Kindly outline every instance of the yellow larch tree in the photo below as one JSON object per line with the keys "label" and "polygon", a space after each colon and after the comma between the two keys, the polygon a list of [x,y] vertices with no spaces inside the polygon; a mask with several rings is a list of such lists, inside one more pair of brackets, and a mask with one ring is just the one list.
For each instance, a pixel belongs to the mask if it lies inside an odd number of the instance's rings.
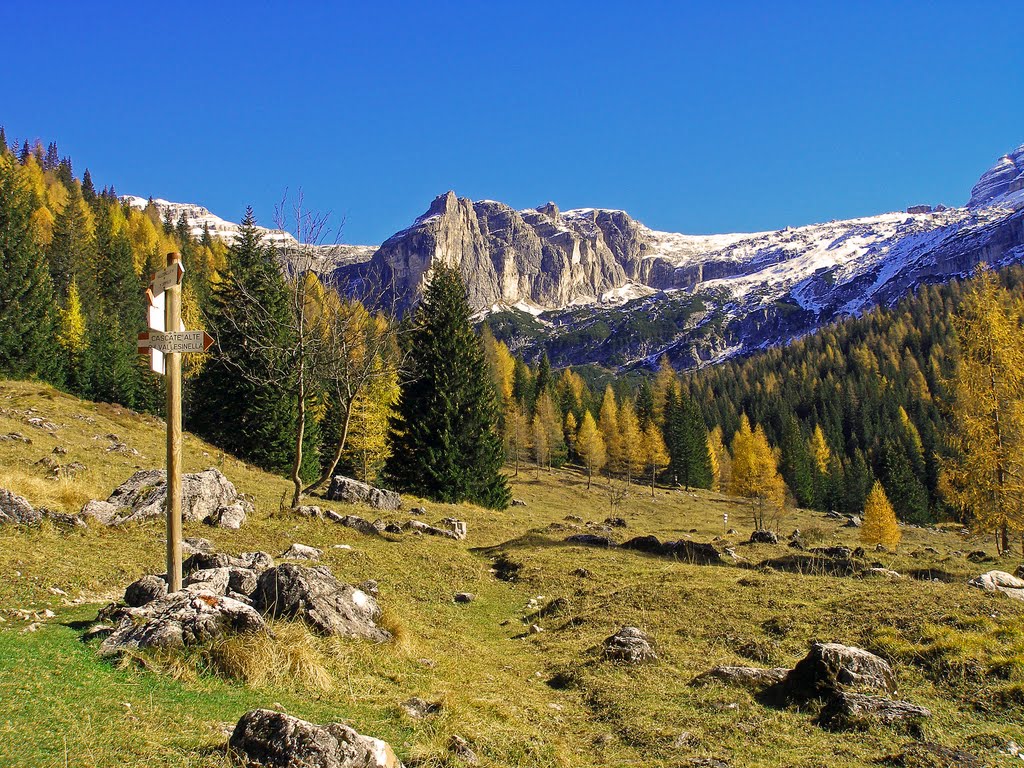
{"label": "yellow larch tree", "polygon": [[730,491],[735,495],[750,499],[754,526],[756,530],[763,530],[768,524],[770,515],[781,511],[785,501],[785,485],[778,471],[777,459],[760,425],[755,430],[751,430],[749,419],[743,413],[739,429],[733,438],[732,449],[732,475]]}
{"label": "yellow larch tree", "polygon": [[606,446],[601,432],[598,428],[591,413],[585,411],[576,442],[577,450],[587,469],[588,483],[588,490],[591,486],[592,476],[595,471],[600,472],[607,460]]}
{"label": "yellow larch tree", "polygon": [[619,413],[620,461],[626,475],[626,482],[628,487],[633,476],[643,473],[645,462],[643,436],[633,402],[628,399],[623,403]]}
{"label": "yellow larch tree", "polygon": [[708,434],[708,442],[713,474],[711,491],[722,491],[730,487],[731,479],[731,457],[725,445],[721,426],[716,425]]}
{"label": "yellow larch tree", "polygon": [[959,346],[959,356],[953,376],[947,387],[953,396],[952,427],[947,437],[953,456],[941,462],[940,489],[948,500],[969,516],[976,530],[995,533],[1000,552],[1009,550],[1009,530],[1024,530],[1024,351],[1021,304],[1000,287],[996,275],[983,264],[952,319]]}
{"label": "yellow larch tree", "polygon": [[678,390],[679,384],[678,377],[675,370],[669,362],[667,356],[663,355],[660,360],[659,367],[652,386],[653,417],[660,427],[664,425],[666,400],[669,392]]}
{"label": "yellow larch tree", "polygon": [[655,495],[655,483],[657,472],[668,466],[670,461],[670,457],[661,432],[656,423],[652,420],[644,431],[642,445],[644,462],[650,474],[652,499]]}
{"label": "yellow larch tree", "polygon": [[894,510],[890,503],[880,482],[876,480],[866,499],[860,535],[862,542],[869,544],[880,544],[889,548],[895,548],[901,540],[901,533]]}
{"label": "yellow larch tree", "polygon": [[599,413],[598,424],[607,452],[607,462],[610,472],[619,471],[621,451],[620,447],[621,443],[619,429],[618,408],[614,392],[609,384],[606,388]]}

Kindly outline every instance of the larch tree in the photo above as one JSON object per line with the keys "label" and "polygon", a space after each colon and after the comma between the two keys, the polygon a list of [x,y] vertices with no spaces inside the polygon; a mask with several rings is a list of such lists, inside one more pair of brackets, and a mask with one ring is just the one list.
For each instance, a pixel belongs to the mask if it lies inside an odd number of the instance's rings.
{"label": "larch tree", "polygon": [[512,495],[506,477],[502,472],[503,450],[497,427],[498,412],[494,388],[482,373],[486,365],[480,341],[471,328],[471,311],[463,283],[457,269],[437,266],[431,276],[408,337],[408,354],[395,417],[391,423],[392,455],[385,464],[385,475],[395,488],[444,502],[469,501],[493,508],[506,508]]}
{"label": "larch tree", "polygon": [[861,540],[867,544],[880,544],[889,548],[895,548],[901,540],[901,533],[894,510],[887,497],[881,482],[875,481],[867,497],[864,509],[861,531]]}
{"label": "larch tree", "polygon": [[567,458],[571,460],[576,457],[576,435],[578,427],[575,416],[571,410],[566,412],[563,424],[563,436],[567,454]]}
{"label": "larch tree", "polygon": [[721,426],[717,425],[708,433],[708,443],[713,469],[712,484],[711,489],[715,491],[722,491],[728,489],[731,483],[731,457],[723,439],[723,432]]}
{"label": "larch tree", "polygon": [[1009,530],[1024,530],[1024,345],[1022,341],[1021,306],[1000,287],[994,273],[983,265],[965,295],[953,322],[959,346],[959,356],[949,388],[952,395],[952,426],[947,438],[953,455],[942,463],[940,487],[949,501],[969,515],[977,529],[996,534],[999,551],[1009,550]]}
{"label": "larch tree", "polygon": [[650,474],[652,499],[655,495],[655,484],[657,473],[669,465],[670,457],[660,430],[652,419],[648,424],[643,435],[643,452],[644,462]]}
{"label": "larch tree", "polygon": [[617,402],[612,388],[609,384],[604,393],[598,420],[598,426],[604,442],[607,454],[607,464],[611,473],[620,470],[621,454],[621,442]]}
{"label": "larch tree", "polygon": [[756,530],[765,529],[771,517],[782,509],[785,501],[785,484],[778,472],[776,458],[760,425],[752,431],[749,420],[744,413],[741,418],[740,427],[732,441],[732,476],[730,491],[735,495],[750,499],[753,522]]}
{"label": "larch tree", "polygon": [[550,433],[543,417],[539,409],[534,414],[531,424],[531,438],[535,464],[538,470],[542,469],[546,466],[550,467],[550,460],[552,448],[550,442]]}
{"label": "larch tree", "polygon": [[598,472],[603,468],[607,460],[606,446],[601,432],[598,428],[589,410],[584,412],[583,420],[579,430],[576,442],[576,448],[587,470],[588,484],[588,490],[591,486],[593,473]]}
{"label": "larch tree", "polygon": [[643,438],[643,434],[632,401],[627,398],[619,411],[619,420],[620,460],[626,475],[626,484],[629,485],[633,476],[642,473],[645,468]]}

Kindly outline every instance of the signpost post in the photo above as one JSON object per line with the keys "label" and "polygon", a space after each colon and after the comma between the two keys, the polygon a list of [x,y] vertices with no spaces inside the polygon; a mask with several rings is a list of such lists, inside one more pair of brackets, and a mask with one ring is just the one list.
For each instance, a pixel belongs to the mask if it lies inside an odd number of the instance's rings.
{"label": "signpost post", "polygon": [[166,376],[167,474],[167,493],[166,514],[168,591],[174,593],[182,588],[182,403],[181,354],[207,351],[214,340],[203,331],[185,331],[181,321],[181,282],[184,272],[179,253],[172,252],[167,255],[167,268],[153,275],[146,295],[149,305],[149,332],[138,334],[138,353],[151,355],[151,369]]}

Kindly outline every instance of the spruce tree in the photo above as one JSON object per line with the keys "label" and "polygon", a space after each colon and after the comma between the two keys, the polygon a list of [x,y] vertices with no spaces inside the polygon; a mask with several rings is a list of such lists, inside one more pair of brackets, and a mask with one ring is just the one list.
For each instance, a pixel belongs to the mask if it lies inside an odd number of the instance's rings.
{"label": "spruce tree", "polygon": [[493,508],[505,508],[512,495],[502,469],[502,444],[496,427],[498,415],[493,388],[485,374],[485,355],[469,321],[471,313],[464,286],[457,270],[442,267],[435,269],[416,314],[409,340],[408,368],[402,382],[395,418],[390,422],[393,453],[385,465],[385,475],[395,488],[445,502],[469,501]]}
{"label": "spruce tree", "polygon": [[0,157],[0,374],[9,377],[24,377],[48,372],[54,355],[50,345],[53,340],[53,291],[47,268],[33,236],[31,221],[34,206],[31,193],[22,179],[20,171],[7,156]]}
{"label": "spruce tree", "polygon": [[267,470],[284,473],[290,470],[294,452],[292,437],[297,408],[284,382],[271,380],[266,372],[278,369],[277,361],[268,359],[268,350],[287,346],[287,289],[272,248],[264,244],[250,207],[228,252],[226,274],[214,289],[208,318],[210,331],[217,341],[210,360],[196,380],[186,415],[189,427],[224,449]]}

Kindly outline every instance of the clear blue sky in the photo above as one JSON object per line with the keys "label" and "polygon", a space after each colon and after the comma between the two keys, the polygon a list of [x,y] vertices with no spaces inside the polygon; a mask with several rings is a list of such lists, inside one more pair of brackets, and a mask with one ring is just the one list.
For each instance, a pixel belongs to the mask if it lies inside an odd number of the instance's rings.
{"label": "clear blue sky", "polygon": [[452,188],[462,197],[499,199],[521,209],[554,200],[562,207],[620,207],[654,228],[695,233],[760,230],[899,209],[917,202],[963,204],[975,179],[999,156],[1024,142],[1024,2],[489,3],[462,3],[295,3],[301,10],[261,3],[10,3],[4,9],[0,37],[6,85],[0,106],[8,137],[54,139],[80,172],[89,166],[98,185],[114,184],[119,192],[201,203],[225,218],[238,220],[248,203],[266,224],[284,188],[303,187],[308,205],[348,217],[342,241],[376,244],[423,212],[435,195]]}

